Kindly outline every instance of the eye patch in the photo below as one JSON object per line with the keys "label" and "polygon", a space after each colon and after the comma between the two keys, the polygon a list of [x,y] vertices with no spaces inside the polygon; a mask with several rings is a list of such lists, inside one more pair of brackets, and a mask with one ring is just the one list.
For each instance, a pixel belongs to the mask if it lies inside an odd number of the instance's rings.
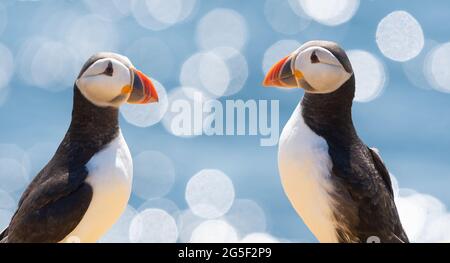
{"label": "eye patch", "polygon": [[113,70],[113,65],[111,61],[109,61],[108,65],[104,72],[102,73],[108,76],[113,76],[114,68]]}
{"label": "eye patch", "polygon": [[316,55],[316,51],[313,51],[310,58],[311,59],[311,63],[315,64],[316,63],[320,63],[318,56]]}

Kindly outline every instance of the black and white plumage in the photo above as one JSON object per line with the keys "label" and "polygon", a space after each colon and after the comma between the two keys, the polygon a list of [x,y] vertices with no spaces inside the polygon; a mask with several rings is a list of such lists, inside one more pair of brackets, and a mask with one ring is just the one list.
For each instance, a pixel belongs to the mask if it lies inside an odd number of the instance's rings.
{"label": "black and white plumage", "polygon": [[395,204],[389,173],[376,150],[371,149],[359,138],[352,121],[352,103],[355,91],[355,77],[349,60],[344,50],[334,43],[326,41],[310,41],[272,67],[264,81],[264,85],[288,88],[300,87],[305,89],[305,94],[283,130],[280,138],[278,158],[280,175],[285,192],[296,211],[320,242],[365,242],[372,237],[376,237],[382,242],[409,242],[402,227]]}
{"label": "black and white plumage", "polygon": [[131,191],[133,169],[131,155],[121,132],[118,121],[118,107],[125,103],[146,103],[158,101],[156,91],[149,78],[135,69],[127,58],[114,53],[100,53],[91,57],[83,67],[75,83],[72,118],[70,126],[63,140],[50,161],[39,173],[27,188],[20,199],[18,207],[7,229],[0,234],[0,242],[95,242],[115,223],[126,207]]}

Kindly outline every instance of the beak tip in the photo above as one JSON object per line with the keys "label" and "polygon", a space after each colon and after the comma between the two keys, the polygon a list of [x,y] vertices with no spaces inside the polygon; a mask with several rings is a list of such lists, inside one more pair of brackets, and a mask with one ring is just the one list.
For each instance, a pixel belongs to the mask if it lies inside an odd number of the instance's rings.
{"label": "beak tip", "polygon": [[149,103],[158,103],[159,102],[159,98],[157,97],[152,97],[149,99]]}

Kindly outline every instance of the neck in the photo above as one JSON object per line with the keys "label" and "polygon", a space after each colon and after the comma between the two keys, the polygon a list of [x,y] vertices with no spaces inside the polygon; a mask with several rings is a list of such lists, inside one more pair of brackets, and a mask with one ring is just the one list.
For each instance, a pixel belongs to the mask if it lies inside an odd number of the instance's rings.
{"label": "neck", "polygon": [[67,134],[72,141],[90,142],[99,146],[105,145],[106,144],[116,137],[119,130],[118,117],[118,109],[111,107],[99,107],[95,105],[83,96],[77,87],[75,85],[74,92],[74,98],[72,116],[72,120]]}
{"label": "neck", "polygon": [[338,89],[332,93],[324,94],[319,94],[305,93],[305,94],[301,103],[302,107],[302,115],[307,125],[316,133],[328,141],[339,143],[349,143],[345,140],[351,140],[358,137],[353,125],[351,108],[355,90],[355,84],[354,75]]}

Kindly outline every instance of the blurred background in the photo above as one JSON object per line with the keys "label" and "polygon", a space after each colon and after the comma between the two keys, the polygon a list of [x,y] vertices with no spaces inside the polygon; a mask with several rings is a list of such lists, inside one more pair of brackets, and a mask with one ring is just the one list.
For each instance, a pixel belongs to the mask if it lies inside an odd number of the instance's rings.
{"label": "blurred background", "polygon": [[260,84],[270,66],[308,40],[321,39],[336,41],[346,49],[356,74],[357,89],[353,113],[355,124],[361,137],[368,145],[378,148],[395,180],[396,200],[402,221],[412,241],[421,242],[450,240],[450,217],[446,208],[450,203],[450,48],[448,16],[450,5],[444,0],[430,2],[405,0],[392,1],[324,0],[218,0],[210,1],[188,0],[104,0],[80,1],[40,0],[33,1],[1,0],[0,8],[0,229],[6,227],[26,186],[52,156],[63,137],[70,122],[74,81],[84,61],[96,51],[114,51],[128,56],[135,66],[153,78],[159,91],[161,104],[145,106],[126,106],[121,109],[121,127],[134,159],[134,187],[129,206],[120,220],[101,241],[112,242],[317,242],[288,202],[279,180],[277,164],[277,147],[260,147],[260,136],[175,136],[170,128],[170,102],[179,99],[192,100],[192,91],[199,91],[207,98],[215,98],[222,102],[228,99],[280,100],[280,130],[284,125],[304,93],[300,90],[263,89]]}

